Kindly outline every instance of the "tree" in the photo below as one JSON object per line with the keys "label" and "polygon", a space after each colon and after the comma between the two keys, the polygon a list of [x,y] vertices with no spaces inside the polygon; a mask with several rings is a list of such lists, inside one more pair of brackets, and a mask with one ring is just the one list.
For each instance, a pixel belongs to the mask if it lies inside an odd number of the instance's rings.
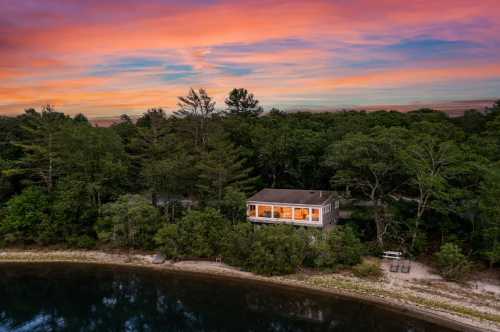
{"label": "tree", "polygon": [[292,146],[290,136],[290,129],[284,123],[275,123],[270,126],[256,126],[252,135],[253,144],[256,154],[256,160],[259,167],[264,178],[270,187],[274,188],[282,185],[283,179],[288,172],[291,165],[290,160]]}
{"label": "tree", "polygon": [[58,183],[53,192],[53,198],[51,206],[51,218],[55,229],[57,229],[58,235],[57,242],[64,242],[77,247],[91,247],[95,242],[95,233],[93,229],[94,223],[98,216],[98,208],[93,199],[93,193],[89,192],[87,183],[85,181],[70,177],[66,177],[58,181]]}
{"label": "tree", "polygon": [[4,172],[10,175],[18,173],[29,174],[33,176],[35,180],[41,180],[49,193],[54,186],[55,179],[59,174],[61,164],[57,152],[58,145],[60,140],[58,135],[63,124],[68,122],[69,118],[62,113],[57,112],[49,105],[43,107],[41,112],[37,112],[33,109],[28,109],[22,118],[23,128],[26,133],[25,140],[15,143],[25,151],[24,157],[18,161],[17,166]]}
{"label": "tree", "polygon": [[216,114],[215,103],[208,95],[204,89],[201,89],[197,92],[191,88],[187,96],[178,98],[179,100],[178,105],[180,110],[174,112],[174,116],[186,119],[188,127],[187,129],[192,136],[195,148],[203,148],[208,144],[209,124],[209,120]]}
{"label": "tree", "polygon": [[222,201],[225,189],[230,186],[241,191],[248,191],[252,186],[256,179],[250,176],[251,169],[244,166],[245,160],[240,157],[239,150],[222,137],[220,137],[211,141],[209,146],[208,151],[202,153],[201,158],[196,167],[198,174],[198,181],[197,186],[201,195],[205,201],[215,201],[217,205]]}
{"label": "tree", "polygon": [[103,206],[102,216],[98,221],[95,228],[98,236],[100,240],[118,246],[138,248],[153,249],[153,238],[157,231],[161,223],[160,215],[157,209],[151,205],[147,199],[139,195],[132,195],[128,194],[122,196],[115,202],[108,203]]}
{"label": "tree", "polygon": [[489,168],[483,169],[484,179],[480,186],[480,198],[479,205],[484,225],[482,231],[483,239],[482,244],[481,253],[488,261],[490,268],[496,263],[500,262],[500,187],[500,173],[498,164],[494,164]]}
{"label": "tree", "polygon": [[163,255],[167,258],[175,259],[183,256],[182,250],[180,247],[179,241],[178,226],[175,224],[164,224],[158,231],[154,236],[154,240],[159,249]]}
{"label": "tree", "polygon": [[255,240],[254,226],[250,223],[247,222],[234,225],[223,234],[221,252],[222,257],[225,263],[235,266],[246,268],[250,268],[250,258],[252,251],[252,247]]}
{"label": "tree", "polygon": [[24,172],[17,174],[9,174],[9,170],[12,170],[16,165],[23,156],[23,149],[14,143],[22,139],[24,132],[20,126],[21,122],[19,118],[0,116],[0,206],[9,199],[10,195],[16,192],[16,190],[19,186],[19,182],[23,179]]}
{"label": "tree", "polygon": [[119,136],[111,128],[98,128],[83,124],[69,124],[62,127],[59,134],[61,140],[56,151],[61,164],[60,169],[61,178],[66,177],[66,181],[80,182],[84,187],[93,205],[99,213],[103,203],[115,198],[125,190],[128,173],[128,158],[125,152]]}
{"label": "tree", "polygon": [[245,221],[246,217],[246,200],[247,196],[242,192],[232,187],[226,187],[225,190],[223,199],[220,204],[221,210],[224,216],[234,224],[239,221]]}
{"label": "tree", "polygon": [[387,215],[387,205],[390,198],[390,194],[394,192],[402,182],[401,175],[401,166],[399,162],[398,153],[405,141],[406,131],[400,128],[377,128],[368,134],[356,133],[348,134],[340,141],[331,145],[326,154],[325,165],[334,170],[335,174],[331,180],[332,186],[343,187],[347,190],[354,189],[362,197],[369,200],[373,205],[373,218],[375,222],[377,235],[376,234],[378,245],[383,246],[385,234],[390,220]]}
{"label": "tree", "polygon": [[28,243],[39,240],[39,232],[43,226],[50,223],[49,198],[44,191],[37,187],[28,187],[20,194],[10,199],[6,205],[6,211],[4,219],[0,222],[0,233],[6,242],[24,242]]}
{"label": "tree", "polygon": [[328,242],[329,248],[334,258],[335,263],[340,265],[351,266],[355,265],[361,262],[361,258],[363,250],[363,247],[359,239],[352,228],[348,226],[336,226],[328,235]]}
{"label": "tree", "polygon": [[435,254],[437,265],[441,275],[447,279],[454,280],[460,280],[465,277],[466,273],[470,271],[470,264],[466,256],[462,252],[462,250],[455,244],[451,243],[447,243],[442,245],[439,251]]}
{"label": "tree", "polygon": [[434,135],[415,132],[411,134],[412,139],[409,144],[401,148],[400,158],[405,169],[409,176],[409,187],[412,197],[407,199],[417,204],[413,227],[411,231],[411,248],[414,249],[416,242],[421,221],[424,214],[430,208],[440,209],[440,206],[433,204],[437,201],[443,202],[442,206],[449,206],[452,198],[452,192],[449,181],[460,174],[465,172],[465,162],[463,156],[463,152],[454,141],[444,141]]}
{"label": "tree", "polygon": [[192,210],[185,215],[177,224],[167,224],[161,228],[155,237],[155,241],[160,247],[163,253],[172,258],[184,257],[193,258],[206,258],[213,257],[220,254],[222,250],[222,240],[227,231],[229,224],[218,211],[212,208],[208,208],[198,211]]}
{"label": "tree", "polygon": [[256,117],[263,113],[263,108],[259,105],[259,101],[255,98],[253,94],[248,92],[246,89],[241,88],[235,89],[230,92],[229,97],[225,99],[225,103],[227,106],[227,110],[226,114],[231,115],[235,115],[247,117]]}
{"label": "tree", "polygon": [[499,113],[500,111],[500,100],[498,100],[494,102],[494,103],[491,107],[487,107],[486,110],[486,114],[490,115],[494,115]]}
{"label": "tree", "polygon": [[137,152],[137,156],[140,160],[141,168],[141,174],[147,189],[151,192],[152,202],[156,207],[158,201],[158,197],[161,193],[169,198],[179,195],[182,190],[186,185],[186,179],[195,175],[190,173],[186,174],[192,161],[183,145],[171,131],[164,111],[160,109],[150,109],[138,121],[138,133],[136,137],[133,141],[133,149]]}
{"label": "tree", "polygon": [[292,226],[284,225],[269,225],[256,230],[254,235],[255,239],[253,243],[249,260],[249,266],[250,270],[260,274],[269,275],[289,274],[295,272],[302,263],[304,259],[306,245],[302,237],[296,232]]}

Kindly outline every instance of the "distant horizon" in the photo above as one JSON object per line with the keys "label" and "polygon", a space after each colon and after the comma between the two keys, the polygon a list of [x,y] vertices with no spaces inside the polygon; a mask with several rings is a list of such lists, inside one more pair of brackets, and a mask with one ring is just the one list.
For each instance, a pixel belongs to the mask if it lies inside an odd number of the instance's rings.
{"label": "distant horizon", "polygon": [[206,89],[220,107],[231,88],[247,88],[267,108],[276,107],[287,110],[361,108],[397,105],[405,110],[413,104],[438,105],[453,111],[456,102],[500,98],[500,22],[496,17],[500,9],[499,0],[455,0],[402,2],[398,0],[379,1],[367,0],[340,1],[324,0],[244,0],[235,2],[226,0],[188,0],[181,2],[169,0],[121,1],[119,7],[114,0],[64,1],[6,1],[0,3],[0,115],[17,114],[30,107],[51,104],[68,114],[84,113],[92,117],[113,117],[123,114],[138,114],[151,107],[175,109],[178,96],[185,95],[189,87]]}
{"label": "distant horizon", "polygon": [[[313,107],[305,105],[298,105],[287,108],[280,108],[277,106],[264,107],[264,111],[267,112],[274,108],[287,112],[331,112],[354,111],[365,111],[369,112],[380,111],[391,111],[406,112],[415,111],[421,109],[431,109],[449,114],[451,116],[461,116],[465,111],[470,110],[484,111],[487,107],[491,107],[496,101],[500,100],[500,98],[483,99],[479,100],[462,100],[442,102],[413,103],[409,104],[391,105],[347,105],[327,107]],[[162,108],[168,114],[173,113],[176,109],[157,107],[151,107],[135,112],[126,112],[114,115],[107,115],[89,116],[84,112],[78,112],[68,113],[62,108],[53,105],[55,110],[73,116],[80,114],[84,115],[93,122],[97,122],[101,121],[105,122],[119,119],[120,115],[127,115],[133,118],[139,117],[150,109],[157,108]],[[12,114],[2,114],[5,116],[17,116],[23,114],[25,110]],[[41,110],[42,106],[38,107],[29,107],[25,109]],[[216,108],[220,110],[225,109],[216,104]]]}

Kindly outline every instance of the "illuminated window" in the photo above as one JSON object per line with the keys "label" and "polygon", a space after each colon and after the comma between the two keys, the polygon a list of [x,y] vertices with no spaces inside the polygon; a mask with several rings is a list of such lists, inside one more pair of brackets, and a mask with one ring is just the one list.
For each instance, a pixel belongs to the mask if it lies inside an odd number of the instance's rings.
{"label": "illuminated window", "polygon": [[248,205],[247,210],[247,216],[250,217],[255,217],[256,215],[256,206],[254,205]]}
{"label": "illuminated window", "polygon": [[307,208],[295,208],[295,220],[306,221],[309,219],[309,209]]}
{"label": "illuminated window", "polygon": [[274,209],[274,218],[287,219],[292,219],[292,208],[290,207],[285,207],[275,206]]}
{"label": "illuminated window", "polygon": [[315,208],[313,208],[312,211],[312,221],[319,221],[320,219],[320,213],[319,209]]}
{"label": "illuminated window", "polygon": [[271,206],[267,206],[261,205],[263,206],[258,206],[258,216],[264,218],[271,218],[271,213],[272,209]]}

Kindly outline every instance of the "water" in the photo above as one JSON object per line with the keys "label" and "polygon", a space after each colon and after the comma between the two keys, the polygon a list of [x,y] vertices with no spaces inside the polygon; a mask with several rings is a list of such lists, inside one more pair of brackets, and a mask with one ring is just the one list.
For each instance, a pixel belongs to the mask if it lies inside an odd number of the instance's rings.
{"label": "water", "polygon": [[71,264],[1,264],[0,269],[0,332],[9,331],[259,331],[358,331],[383,332],[402,331],[451,331],[441,327],[371,305],[335,297],[244,282],[132,268]]}

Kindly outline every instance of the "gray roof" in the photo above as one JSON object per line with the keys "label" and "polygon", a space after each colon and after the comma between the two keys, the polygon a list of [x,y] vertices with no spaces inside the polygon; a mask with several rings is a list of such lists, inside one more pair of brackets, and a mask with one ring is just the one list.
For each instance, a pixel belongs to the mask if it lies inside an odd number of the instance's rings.
{"label": "gray roof", "polygon": [[298,204],[311,205],[322,205],[334,195],[334,193],[330,191],[312,190],[283,189],[273,189],[267,188],[260,191],[248,199],[248,201],[264,202],[275,203]]}

